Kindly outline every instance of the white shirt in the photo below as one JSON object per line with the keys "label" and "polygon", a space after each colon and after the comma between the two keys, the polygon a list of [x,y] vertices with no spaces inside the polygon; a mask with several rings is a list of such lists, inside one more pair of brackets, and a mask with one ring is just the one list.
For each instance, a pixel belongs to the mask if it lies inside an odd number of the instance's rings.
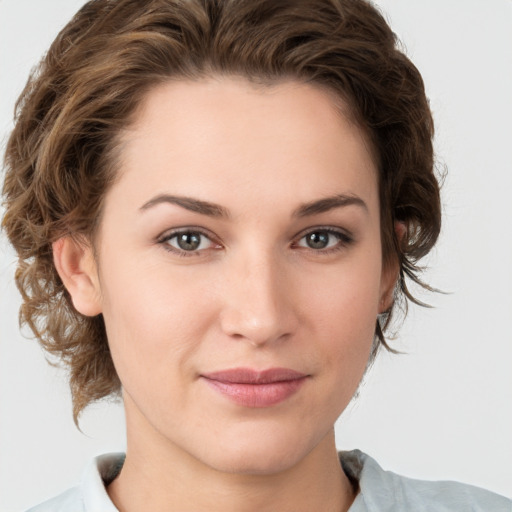
{"label": "white shirt", "polygon": [[[384,470],[372,458],[358,450],[340,453],[340,460],[346,474],[359,482],[359,492],[348,512],[512,512],[512,500],[483,489],[460,483],[447,481],[431,482],[406,478]],[[120,469],[124,460],[124,453],[102,455],[93,459],[86,469],[79,486],[70,489],[62,494],[31,509],[26,512],[119,512],[107,494],[105,484],[113,480]]]}

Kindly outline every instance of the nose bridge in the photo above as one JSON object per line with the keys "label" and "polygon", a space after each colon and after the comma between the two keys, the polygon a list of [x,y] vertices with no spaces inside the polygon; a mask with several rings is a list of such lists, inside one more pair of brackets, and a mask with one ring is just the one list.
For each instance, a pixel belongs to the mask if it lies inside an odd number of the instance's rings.
{"label": "nose bridge", "polygon": [[237,256],[233,263],[231,277],[225,281],[229,289],[225,290],[225,306],[222,315],[222,329],[229,335],[245,339],[255,345],[259,345],[274,341],[292,332],[294,328],[294,317],[291,299],[286,282],[286,273],[277,255],[270,250],[253,249]]}

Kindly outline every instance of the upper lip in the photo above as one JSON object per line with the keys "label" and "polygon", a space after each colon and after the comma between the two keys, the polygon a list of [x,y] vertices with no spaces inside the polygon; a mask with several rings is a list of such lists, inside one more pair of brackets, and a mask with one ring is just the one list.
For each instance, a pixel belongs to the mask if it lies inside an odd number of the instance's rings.
{"label": "upper lip", "polygon": [[306,374],[287,368],[272,368],[261,370],[246,368],[234,368],[202,374],[202,377],[212,380],[227,383],[250,384],[266,384],[278,382],[282,382],[301,379],[308,376]]}

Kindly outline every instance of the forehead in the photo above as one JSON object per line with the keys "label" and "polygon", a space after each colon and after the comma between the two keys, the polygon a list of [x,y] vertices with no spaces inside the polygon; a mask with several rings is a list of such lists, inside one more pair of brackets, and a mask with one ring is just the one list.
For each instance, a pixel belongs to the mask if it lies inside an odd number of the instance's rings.
{"label": "forehead", "polygon": [[223,203],[237,198],[273,201],[293,196],[300,202],[307,202],[314,196],[331,196],[337,187],[340,193],[350,192],[376,196],[376,168],[367,139],[362,131],[343,111],[344,104],[332,94],[316,86],[291,81],[268,86],[255,85],[242,78],[217,77],[199,81],[174,80],[157,86],[146,95],[131,124],[123,133],[119,185],[132,183],[132,193],[141,201],[143,195],[173,192]]}

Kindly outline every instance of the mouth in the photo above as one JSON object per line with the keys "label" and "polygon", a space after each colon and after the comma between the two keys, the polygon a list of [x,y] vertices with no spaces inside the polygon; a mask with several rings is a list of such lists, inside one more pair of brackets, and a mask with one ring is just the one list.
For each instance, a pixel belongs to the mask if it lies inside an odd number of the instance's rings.
{"label": "mouth", "polygon": [[236,404],[246,407],[260,408],[273,406],[286,400],[299,391],[309,376],[291,369],[283,368],[272,368],[265,370],[255,370],[248,368],[235,368],[226,370],[204,374],[200,376],[212,389]]}

